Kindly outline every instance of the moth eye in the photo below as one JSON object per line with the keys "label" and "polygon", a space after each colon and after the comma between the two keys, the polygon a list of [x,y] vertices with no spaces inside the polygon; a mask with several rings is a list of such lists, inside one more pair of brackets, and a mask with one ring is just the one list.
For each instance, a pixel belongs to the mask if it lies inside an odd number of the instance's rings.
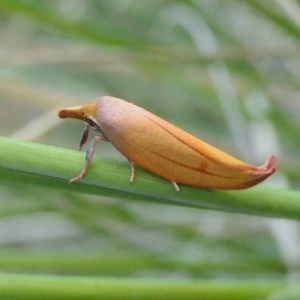
{"label": "moth eye", "polygon": [[87,117],[86,122],[87,122],[89,126],[93,127],[97,127],[97,124],[92,120],[88,118]]}

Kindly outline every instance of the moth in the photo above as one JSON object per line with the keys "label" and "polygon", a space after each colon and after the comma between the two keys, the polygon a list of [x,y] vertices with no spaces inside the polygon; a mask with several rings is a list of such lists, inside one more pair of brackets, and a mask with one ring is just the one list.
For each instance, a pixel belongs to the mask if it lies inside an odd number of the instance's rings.
{"label": "moth", "polygon": [[112,143],[115,148],[127,158],[131,172],[129,182],[133,182],[135,174],[134,163],[172,182],[176,190],[179,191],[178,184],[181,184],[211,189],[244,189],[256,185],[274,173],[276,160],[274,156],[270,156],[263,165],[256,167],[241,161],[195,137],[142,108],[138,106],[118,98],[104,96],[80,106],[64,108],[59,111],[58,116],[63,119],[68,118],[73,118],[83,121],[86,125],[81,136],[79,151],[87,141],[89,130],[93,129],[97,134],[92,139],[87,149],[85,163],[79,175],[71,179],[70,183],[81,179],[85,174],[89,165],[92,161],[96,143],[100,141],[107,141]]}

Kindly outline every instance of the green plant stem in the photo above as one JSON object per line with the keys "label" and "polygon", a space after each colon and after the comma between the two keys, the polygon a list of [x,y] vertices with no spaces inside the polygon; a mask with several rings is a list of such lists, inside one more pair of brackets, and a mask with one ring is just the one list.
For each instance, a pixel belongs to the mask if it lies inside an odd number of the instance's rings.
{"label": "green plant stem", "polygon": [[77,274],[109,276],[130,276],[139,272],[149,273],[150,274],[154,272],[167,274],[171,274],[183,272],[188,272],[198,278],[205,272],[205,274],[218,272],[229,273],[239,276],[239,274],[245,278],[250,278],[258,273],[276,274],[277,278],[286,274],[286,269],[283,264],[273,259],[266,260],[249,258],[250,259],[238,259],[234,260],[198,259],[190,261],[190,262],[176,258],[160,258],[154,255],[144,255],[137,253],[118,255],[109,255],[101,253],[77,254],[64,254],[53,252],[40,253],[27,251],[10,251],[0,251],[0,269],[4,272],[17,272],[21,270],[24,272],[34,274],[40,270],[44,270],[49,274],[55,272],[60,274],[71,275]]}
{"label": "green plant stem", "polygon": [[49,189],[53,188],[76,192],[133,200],[143,200],[168,204],[250,214],[273,217],[277,217],[293,219],[300,219],[300,193],[296,191],[271,188],[260,186],[240,191],[225,191],[196,188],[180,185],[180,192],[176,192],[174,188],[170,182],[137,167],[134,183],[130,184],[129,179],[130,171],[127,163],[109,159],[100,158],[96,155],[85,177],[78,182],[70,184],[68,180],[78,174],[83,166],[84,158],[84,153],[45,145],[15,140],[8,138],[0,137],[0,182],[17,188],[20,184],[33,185],[39,185]]}
{"label": "green plant stem", "polygon": [[224,283],[212,281],[192,281],[166,280],[132,279],[116,279],[80,277],[44,276],[12,275],[0,275],[0,299],[86,299],[188,299],[224,299],[236,300],[265,299],[273,293],[280,291],[285,285],[278,282],[230,282]]}

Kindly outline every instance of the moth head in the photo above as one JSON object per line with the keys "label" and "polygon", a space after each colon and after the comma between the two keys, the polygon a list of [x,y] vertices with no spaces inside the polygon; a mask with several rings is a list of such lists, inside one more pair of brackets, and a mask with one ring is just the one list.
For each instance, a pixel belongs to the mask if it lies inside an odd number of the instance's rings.
{"label": "moth head", "polygon": [[62,119],[69,118],[79,119],[79,120],[83,121],[92,127],[100,127],[100,126],[96,118],[96,99],[95,101],[91,101],[81,106],[77,106],[65,108],[63,108],[58,112],[58,116]]}

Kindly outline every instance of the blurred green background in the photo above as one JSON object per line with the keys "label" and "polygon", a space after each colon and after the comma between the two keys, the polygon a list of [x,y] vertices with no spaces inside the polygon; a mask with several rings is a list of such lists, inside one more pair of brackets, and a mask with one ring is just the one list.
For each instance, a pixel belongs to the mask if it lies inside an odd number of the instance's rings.
{"label": "blurred green background", "polygon": [[[300,121],[299,112],[300,52],[300,5],[299,1],[166,1],[105,1],[83,0],[28,1],[0,0],[0,135],[64,148],[77,149],[83,124],[73,120],[63,121],[57,118],[58,108],[82,104],[103,95],[115,96],[137,104],[219,148],[254,165],[261,165],[269,154],[275,154],[278,159],[278,172],[266,181],[266,185],[295,189],[300,188],[299,157]],[[12,189],[2,184],[0,178],[0,271],[5,273],[109,276],[182,279],[278,279],[297,278],[300,265],[300,235],[298,222],[139,202],[134,202],[49,190],[27,185]],[[109,143],[103,143],[97,147],[95,154],[126,161]]]}

